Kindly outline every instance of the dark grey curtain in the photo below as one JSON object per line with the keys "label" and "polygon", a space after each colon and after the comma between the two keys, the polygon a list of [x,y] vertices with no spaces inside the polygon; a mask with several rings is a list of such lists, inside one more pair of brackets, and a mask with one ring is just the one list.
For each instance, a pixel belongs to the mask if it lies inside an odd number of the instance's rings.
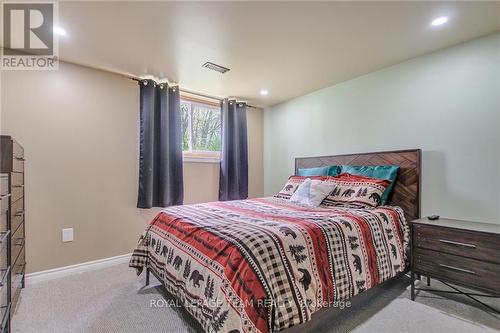
{"label": "dark grey curtain", "polygon": [[139,82],[140,88],[140,150],[139,173],[138,208],[164,207],[174,205],[181,205],[183,201],[182,136],[179,87],[170,87],[166,84],[157,84],[151,80],[143,80]]}
{"label": "dark grey curtain", "polygon": [[221,102],[222,130],[222,151],[220,171],[219,190],[219,200],[223,201],[245,199],[248,197],[248,159],[247,136],[246,103],[237,103],[224,98]]}

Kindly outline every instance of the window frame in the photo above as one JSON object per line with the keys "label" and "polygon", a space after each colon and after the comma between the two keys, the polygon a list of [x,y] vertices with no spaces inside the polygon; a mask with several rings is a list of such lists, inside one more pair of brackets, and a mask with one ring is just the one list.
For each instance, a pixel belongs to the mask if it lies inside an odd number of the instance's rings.
{"label": "window frame", "polygon": [[[183,158],[183,162],[192,163],[220,163],[221,157],[221,151],[202,151],[198,150],[186,151],[182,151]],[[191,94],[189,93],[181,92],[180,98],[181,102],[185,101],[193,103],[211,106],[221,108],[220,101],[216,99],[208,98]]]}

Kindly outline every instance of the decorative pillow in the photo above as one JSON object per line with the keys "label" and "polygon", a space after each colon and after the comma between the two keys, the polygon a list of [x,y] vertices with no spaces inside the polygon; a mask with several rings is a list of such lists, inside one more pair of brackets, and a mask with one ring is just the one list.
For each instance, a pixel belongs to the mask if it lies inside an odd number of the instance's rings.
{"label": "decorative pillow", "polygon": [[297,189],[290,198],[290,201],[311,207],[318,207],[321,203],[330,193],[336,185],[333,183],[325,182],[321,180],[312,180],[308,178],[299,185]]}
{"label": "decorative pillow", "polygon": [[328,176],[329,166],[325,166],[327,167],[306,168],[299,168],[297,174],[299,176]]}
{"label": "decorative pillow", "polygon": [[388,201],[396,180],[398,173],[401,167],[397,165],[379,166],[361,166],[341,165],[341,173],[346,173],[374,178],[389,180],[391,182],[382,195],[381,200],[381,204],[385,205]]}
{"label": "decorative pillow", "polygon": [[328,175],[331,176],[337,176],[342,173],[341,170],[341,166],[337,165],[333,165],[329,167]]}
{"label": "decorative pillow", "polygon": [[[290,176],[287,182],[283,188],[279,193],[274,196],[276,197],[286,199],[290,199],[291,195],[297,190],[298,186],[302,184],[307,178],[308,177],[299,176]],[[317,176],[315,177],[309,177],[312,180],[323,180],[327,178],[328,177]]]}
{"label": "decorative pillow", "polygon": [[376,207],[376,206],[380,205],[382,195],[390,183],[390,181],[362,176],[357,176],[346,173],[342,173],[341,175],[334,177],[328,177],[325,182],[329,182],[335,185],[333,190],[325,199],[322,204],[330,206],[338,206],[360,208]]}
{"label": "decorative pillow", "polygon": [[332,166],[321,167],[311,168],[299,168],[297,174],[299,176],[335,176],[341,173],[340,172],[341,167],[336,165],[332,165]]}

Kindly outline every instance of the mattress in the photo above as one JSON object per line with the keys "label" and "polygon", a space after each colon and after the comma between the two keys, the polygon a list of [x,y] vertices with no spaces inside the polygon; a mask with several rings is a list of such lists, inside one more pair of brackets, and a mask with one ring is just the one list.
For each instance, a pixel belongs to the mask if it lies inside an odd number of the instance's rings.
{"label": "mattress", "polygon": [[255,199],[168,207],[158,214],[146,229],[131,257],[130,264],[140,274],[145,267],[154,272],[168,291],[174,295],[207,332],[275,332],[308,321],[314,313],[325,307],[335,307],[357,294],[375,286],[405,270],[407,262],[406,251],[408,240],[408,230],[403,211],[398,207],[383,206],[372,209],[324,208],[306,208],[278,198]]}

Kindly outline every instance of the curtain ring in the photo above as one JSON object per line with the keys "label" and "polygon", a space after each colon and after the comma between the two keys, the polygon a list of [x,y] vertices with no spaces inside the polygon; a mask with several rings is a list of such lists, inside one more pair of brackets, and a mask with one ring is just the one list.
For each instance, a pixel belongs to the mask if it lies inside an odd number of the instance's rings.
{"label": "curtain ring", "polygon": [[163,89],[163,84],[161,84],[160,87],[160,89]]}
{"label": "curtain ring", "polygon": [[147,86],[148,83],[147,80],[144,80],[143,82],[144,86]]}

